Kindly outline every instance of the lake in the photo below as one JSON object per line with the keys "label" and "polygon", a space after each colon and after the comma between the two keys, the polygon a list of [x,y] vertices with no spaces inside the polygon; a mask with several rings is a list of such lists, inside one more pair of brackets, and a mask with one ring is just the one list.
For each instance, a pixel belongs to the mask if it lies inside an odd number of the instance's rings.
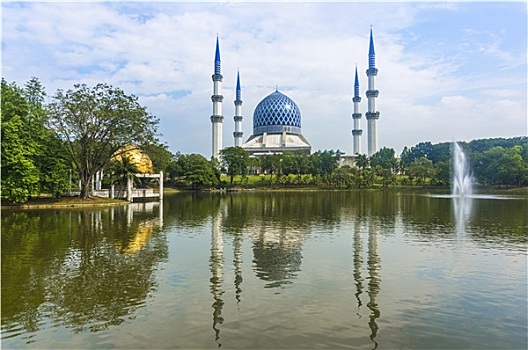
{"label": "lake", "polygon": [[326,348],[389,349],[397,348],[444,349],[527,349],[527,275],[528,201],[526,197],[484,196],[471,199],[393,191],[316,191],[306,192],[180,193],[165,196],[163,203],[136,203],[121,207],[81,209],[2,210],[1,255],[2,348],[260,348],[275,349]]}

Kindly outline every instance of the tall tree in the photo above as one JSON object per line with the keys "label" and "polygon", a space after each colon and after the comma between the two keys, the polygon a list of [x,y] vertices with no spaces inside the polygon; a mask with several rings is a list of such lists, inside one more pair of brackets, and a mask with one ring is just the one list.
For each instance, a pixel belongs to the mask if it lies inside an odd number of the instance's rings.
{"label": "tall tree", "polygon": [[358,154],[355,159],[355,165],[363,171],[369,166],[369,159],[367,155],[363,154]]}
{"label": "tall tree", "polygon": [[273,174],[276,173],[280,166],[280,158],[279,160],[280,155],[276,154],[269,154],[262,156],[262,163],[261,161],[262,166],[262,170],[270,174],[270,186],[272,186],[273,180]]}
{"label": "tall tree", "polygon": [[426,183],[426,178],[434,176],[435,172],[435,169],[431,160],[424,156],[423,156],[413,161],[409,167],[409,173],[416,177],[421,183],[424,188]]}
{"label": "tall tree", "polygon": [[184,176],[186,181],[189,182],[193,189],[200,189],[207,186],[216,186],[219,182],[219,175],[216,171],[217,167],[213,162],[198,154],[192,154],[188,155],[181,155],[176,162],[179,168],[180,174]]}
{"label": "tall tree", "polygon": [[234,176],[237,175],[246,176],[248,173],[249,158],[249,154],[239,146],[234,146],[232,147],[228,147],[221,150],[221,161],[222,167],[226,169],[226,173],[230,176],[230,185],[232,185]]}
{"label": "tall tree", "polygon": [[162,171],[166,174],[170,171],[172,163],[176,161],[176,156],[171,152],[169,150],[167,144],[156,143],[154,144],[144,145],[142,148],[152,161],[154,173],[158,173]]}
{"label": "tall tree", "polygon": [[1,159],[1,169],[2,175],[1,179],[2,191],[2,196],[7,199],[16,202],[25,202],[30,196],[38,191],[39,173],[38,168],[35,163],[34,157],[40,150],[39,144],[34,136],[39,131],[35,131],[37,125],[29,121],[30,109],[29,104],[25,98],[21,89],[15,84],[9,84],[2,78],[1,85],[1,142],[2,146]]}
{"label": "tall tree", "polygon": [[63,142],[50,130],[45,128],[47,117],[46,109],[44,103],[47,95],[43,86],[37,78],[33,77],[26,83],[22,92],[28,102],[29,110],[28,120],[33,126],[33,128],[38,128],[33,137],[39,144],[39,151],[35,155],[35,163],[40,172],[39,183],[39,190],[57,197],[65,193],[68,188],[69,178],[69,171],[71,167],[71,163],[68,158],[67,150]]}
{"label": "tall tree", "polygon": [[523,146],[516,145],[506,150],[498,161],[498,166],[497,170],[499,175],[500,183],[505,184],[516,185],[520,187],[527,178],[528,180],[528,164],[522,159]]}
{"label": "tall tree", "polygon": [[145,107],[139,104],[137,97],[127,95],[121,90],[106,84],[99,84],[91,88],[83,84],[76,84],[73,89],[68,91],[58,90],[49,106],[49,126],[66,145],[71,159],[78,171],[82,183],[81,198],[88,198],[90,181],[91,177],[109,163],[112,155],[122,147],[131,143],[139,145],[149,144],[156,141],[158,120],[147,112]]}
{"label": "tall tree", "polygon": [[395,153],[394,149],[384,147],[370,157],[370,165],[373,167],[380,166],[384,170],[388,170],[392,172],[396,171],[397,165],[397,161],[395,157]]}

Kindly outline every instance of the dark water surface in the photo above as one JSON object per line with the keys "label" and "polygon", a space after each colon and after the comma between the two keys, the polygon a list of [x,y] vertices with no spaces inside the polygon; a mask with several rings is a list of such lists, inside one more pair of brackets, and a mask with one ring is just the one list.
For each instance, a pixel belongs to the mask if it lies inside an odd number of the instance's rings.
{"label": "dark water surface", "polygon": [[317,348],[527,349],[527,274],[528,200],[524,198],[493,198],[455,199],[394,192],[296,192],[290,193],[178,194],[167,196],[161,206],[157,203],[136,203],[128,206],[97,209],[2,210],[1,254],[1,330],[2,348],[256,348],[280,349]]}

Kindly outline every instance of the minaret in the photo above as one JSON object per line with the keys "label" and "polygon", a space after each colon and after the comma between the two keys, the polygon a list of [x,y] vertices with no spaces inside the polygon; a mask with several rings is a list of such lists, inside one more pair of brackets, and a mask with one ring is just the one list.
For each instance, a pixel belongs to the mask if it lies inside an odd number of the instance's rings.
{"label": "minaret", "polygon": [[379,112],[376,111],[375,104],[375,100],[378,96],[379,91],[375,89],[375,77],[377,76],[378,70],[375,66],[375,57],[374,44],[372,32],[372,28],[371,27],[370,36],[369,59],[369,67],[366,72],[368,79],[368,90],[365,92],[368,100],[368,111],[365,115],[367,120],[368,148],[368,156],[371,156],[378,151],[377,138],[377,127],[376,123],[379,118]]}
{"label": "minaret", "polygon": [[353,154],[361,154],[361,148],[360,137],[362,134],[362,130],[360,127],[360,120],[362,115],[359,111],[359,104],[361,100],[361,97],[359,97],[359,83],[357,67],[356,65],[355,75],[354,92],[354,96],[352,100],[354,107],[354,112],[352,115],[354,125],[354,129],[352,130],[353,140]]}
{"label": "minaret", "polygon": [[234,102],[235,106],[235,114],[234,118],[235,124],[235,131],[233,132],[234,140],[234,146],[242,146],[242,139],[243,135],[242,128],[242,119],[243,119],[241,110],[242,105],[241,94],[240,79],[239,72],[237,72],[236,98]]}
{"label": "minaret", "polygon": [[217,35],[215,60],[214,65],[214,75],[211,76],[214,84],[214,91],[211,98],[213,103],[213,115],[211,116],[212,128],[212,157],[219,159],[222,148],[222,125],[223,121],[222,108],[222,103],[223,97],[221,94],[221,84],[222,80],[219,44],[218,36]]}

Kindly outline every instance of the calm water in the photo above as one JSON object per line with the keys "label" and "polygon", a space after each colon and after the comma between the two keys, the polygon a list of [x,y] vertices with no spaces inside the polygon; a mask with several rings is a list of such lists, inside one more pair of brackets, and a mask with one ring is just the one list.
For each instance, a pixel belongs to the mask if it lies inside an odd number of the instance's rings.
{"label": "calm water", "polygon": [[527,349],[527,280],[528,200],[487,197],[466,200],[388,192],[313,192],[295,193],[177,194],[166,197],[163,205],[151,203],[104,209],[3,211],[1,239],[2,265],[2,348],[357,348],[361,349],[426,348],[468,349],[501,348]]}

